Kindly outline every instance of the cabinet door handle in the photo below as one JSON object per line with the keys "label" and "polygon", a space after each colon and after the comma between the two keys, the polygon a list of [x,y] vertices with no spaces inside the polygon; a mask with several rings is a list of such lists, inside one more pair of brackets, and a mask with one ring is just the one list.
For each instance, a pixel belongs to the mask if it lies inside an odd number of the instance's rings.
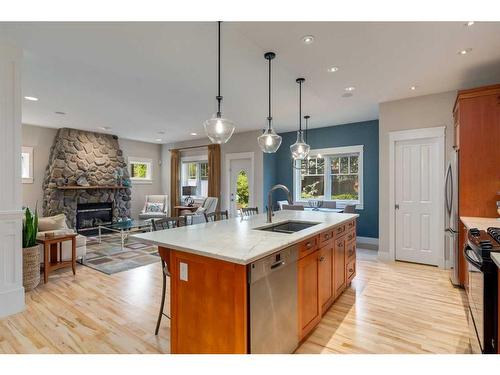
{"label": "cabinet door handle", "polygon": [[320,262],[324,261],[325,257],[323,256],[322,255],[319,259],[319,263]]}
{"label": "cabinet door handle", "polygon": [[311,242],[307,242],[306,247],[309,248],[313,245],[312,244]]}
{"label": "cabinet door handle", "polygon": [[325,234],[325,239],[329,239],[330,235],[329,234]]}

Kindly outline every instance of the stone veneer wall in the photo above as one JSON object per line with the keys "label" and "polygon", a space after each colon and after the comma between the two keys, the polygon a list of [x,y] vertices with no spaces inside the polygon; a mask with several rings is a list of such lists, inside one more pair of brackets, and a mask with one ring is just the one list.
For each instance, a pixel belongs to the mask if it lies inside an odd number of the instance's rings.
{"label": "stone veneer wall", "polygon": [[116,185],[114,174],[117,169],[123,169],[123,178],[129,178],[128,170],[116,136],[67,128],[63,128],[58,130],[51,148],[48,165],[46,169],[43,185],[44,194],[43,205],[43,216],[50,216],[61,213],[65,213],[69,226],[75,228],[77,204],[85,203],[114,202],[113,220],[130,217],[131,188],[113,189],[61,190],[57,187],[68,185],[76,185],[76,181],[80,176],[85,175],[90,185],[94,186],[103,185]]}

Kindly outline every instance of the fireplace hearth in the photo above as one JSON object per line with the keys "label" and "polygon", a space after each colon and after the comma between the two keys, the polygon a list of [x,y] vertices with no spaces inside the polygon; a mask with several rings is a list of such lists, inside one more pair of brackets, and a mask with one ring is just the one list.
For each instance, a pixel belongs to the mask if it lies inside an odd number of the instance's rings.
{"label": "fireplace hearth", "polygon": [[111,224],[113,220],[113,203],[106,202],[104,203],[86,203],[77,205],[76,216],[76,228],[78,233],[87,234],[93,234],[99,225]]}

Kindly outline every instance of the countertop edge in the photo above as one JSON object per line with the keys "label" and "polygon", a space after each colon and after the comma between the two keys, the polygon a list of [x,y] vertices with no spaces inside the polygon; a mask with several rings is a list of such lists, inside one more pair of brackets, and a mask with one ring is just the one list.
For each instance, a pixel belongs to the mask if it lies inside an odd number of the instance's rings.
{"label": "countertop edge", "polygon": [[[226,261],[234,264],[247,265],[253,262],[283,249],[287,247],[292,246],[302,241],[307,238],[317,235],[324,231],[359,217],[359,214],[353,213],[355,214],[349,214],[350,216],[334,224],[328,225],[307,234],[299,238],[277,247],[271,249],[253,257],[246,259],[228,257],[223,255],[213,253],[209,253],[202,251],[177,245],[161,242],[143,238],[138,234],[130,235],[130,238],[133,238],[143,243],[154,245],[175,250],[206,257]],[[287,220],[273,222],[276,223],[283,222]]]}

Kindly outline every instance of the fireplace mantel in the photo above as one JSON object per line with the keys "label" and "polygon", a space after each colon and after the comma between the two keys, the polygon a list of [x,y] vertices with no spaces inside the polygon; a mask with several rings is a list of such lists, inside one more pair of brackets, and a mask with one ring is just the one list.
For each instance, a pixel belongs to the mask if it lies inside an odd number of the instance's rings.
{"label": "fireplace mantel", "polygon": [[57,187],[57,189],[62,190],[83,190],[102,189],[124,189],[128,188],[127,186],[117,185],[97,185],[87,186],[71,185],[69,186],[61,186]]}

